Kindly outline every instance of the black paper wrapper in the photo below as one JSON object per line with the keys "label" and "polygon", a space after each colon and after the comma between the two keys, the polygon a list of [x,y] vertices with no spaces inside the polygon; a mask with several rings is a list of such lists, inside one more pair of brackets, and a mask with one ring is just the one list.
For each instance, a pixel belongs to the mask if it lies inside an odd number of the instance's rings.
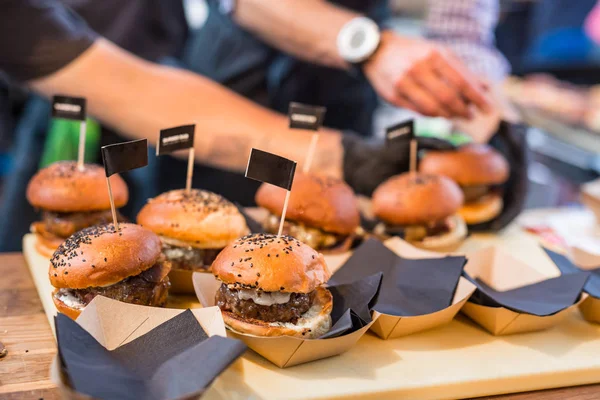
{"label": "black paper wrapper", "polygon": [[242,214],[251,233],[267,233],[266,231],[261,224],[249,215],[247,213],[245,209],[239,203],[235,203],[235,205],[241,214]]}
{"label": "black paper wrapper", "polygon": [[[583,271],[574,264],[565,256],[545,248],[544,249],[545,251],[563,274],[572,274],[579,273]],[[590,274],[590,275],[584,287],[584,291],[594,298],[600,298],[600,267],[592,270],[584,270]]]}
{"label": "black paper wrapper", "polygon": [[486,307],[503,307],[516,312],[540,316],[547,316],[555,314],[573,305],[579,300],[584,286],[589,276],[586,272],[568,275],[564,275],[514,289],[505,291],[498,291],[492,288],[479,279],[475,279],[465,273],[464,276],[478,288],[469,301]]}
{"label": "black paper wrapper", "polygon": [[202,393],[219,374],[244,353],[246,347],[242,342],[217,336],[208,337],[190,310],[187,310],[140,337],[112,351],[107,350],[86,331],[74,321],[60,313],[55,319],[59,356],[73,388],[78,392],[100,399],[136,399],[163,400],[184,398]]}
{"label": "black paper wrapper", "polygon": [[376,301],[382,282],[382,274],[378,273],[346,284],[341,284],[327,287],[333,295],[332,326],[329,332],[319,338],[326,339],[340,336],[354,332],[369,324],[372,320],[370,311],[372,304]]}
{"label": "black paper wrapper", "polygon": [[375,239],[369,239],[356,249],[351,257],[334,275],[330,281],[333,285],[340,284],[379,273],[383,276],[380,290],[375,300],[370,304],[370,309],[385,314],[397,316],[417,316],[433,313],[449,307],[452,303],[456,289],[466,261],[466,257],[446,257],[430,259],[406,259],[398,256],[380,241]]}

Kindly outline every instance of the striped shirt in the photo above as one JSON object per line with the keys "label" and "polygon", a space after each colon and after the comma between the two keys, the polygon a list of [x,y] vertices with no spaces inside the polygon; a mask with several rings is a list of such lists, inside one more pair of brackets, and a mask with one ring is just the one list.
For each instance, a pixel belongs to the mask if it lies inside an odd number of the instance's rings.
{"label": "striped shirt", "polygon": [[510,65],[504,57],[495,46],[495,40],[494,31],[498,22],[499,0],[428,0],[429,10],[425,23],[425,31],[427,37],[443,44],[451,50],[475,73],[483,76],[492,81],[500,81],[510,72]]}

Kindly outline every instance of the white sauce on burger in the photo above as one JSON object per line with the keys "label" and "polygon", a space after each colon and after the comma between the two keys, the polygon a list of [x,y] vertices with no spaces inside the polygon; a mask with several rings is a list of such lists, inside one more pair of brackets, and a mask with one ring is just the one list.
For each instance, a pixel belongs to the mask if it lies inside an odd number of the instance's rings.
{"label": "white sauce on burger", "polygon": [[85,304],[72,294],[66,289],[61,289],[56,293],[56,298],[62,302],[67,306],[71,308],[80,309],[84,308]]}
{"label": "white sauce on burger", "polygon": [[248,289],[241,289],[237,292],[240,300],[251,300],[255,303],[259,305],[266,306],[270,306],[274,304],[284,304],[289,302],[290,300],[291,293],[275,292],[265,292]]}

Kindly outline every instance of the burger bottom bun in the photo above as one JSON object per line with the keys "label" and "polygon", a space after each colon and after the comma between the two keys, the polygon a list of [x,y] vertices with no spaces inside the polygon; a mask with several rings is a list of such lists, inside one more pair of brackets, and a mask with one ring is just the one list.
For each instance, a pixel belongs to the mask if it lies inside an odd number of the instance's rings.
{"label": "burger bottom bun", "polygon": [[50,232],[46,229],[44,223],[40,222],[34,222],[30,227],[30,231],[35,234],[36,238],[35,248],[42,256],[50,258],[58,247],[65,241],[65,239],[57,236]]}
{"label": "burger bottom bun", "polygon": [[498,216],[502,212],[503,206],[503,201],[501,195],[497,193],[490,193],[476,201],[465,204],[462,207],[458,212],[463,218],[468,225],[473,225],[490,221]]}
{"label": "burger bottom bun", "polygon": [[60,300],[55,296],[56,292],[57,291],[55,291],[52,297],[54,303],[58,311],[59,312],[64,314],[70,318],[74,320],[81,314],[82,310],[80,309],[75,308],[67,306],[65,303]]}
{"label": "burger bottom bun", "polygon": [[41,236],[36,234],[35,248],[38,253],[44,257],[46,257],[49,259],[52,257],[58,246],[59,245],[49,245],[48,241],[46,240]]}
{"label": "burger bottom bun", "polygon": [[224,321],[227,327],[237,333],[258,336],[267,336],[271,337],[280,336],[290,336],[305,339],[315,339],[325,334],[330,330],[332,323],[330,314],[333,306],[333,298],[331,292],[323,287],[317,287],[314,300],[310,309],[300,317],[297,323],[267,322],[261,320],[241,317],[233,313],[226,311],[222,312]]}
{"label": "burger bottom bun", "polygon": [[448,232],[440,235],[426,237],[422,241],[410,242],[413,246],[423,249],[441,252],[451,252],[457,250],[465,239],[468,232],[465,222],[460,215],[457,214],[449,217],[452,229]]}

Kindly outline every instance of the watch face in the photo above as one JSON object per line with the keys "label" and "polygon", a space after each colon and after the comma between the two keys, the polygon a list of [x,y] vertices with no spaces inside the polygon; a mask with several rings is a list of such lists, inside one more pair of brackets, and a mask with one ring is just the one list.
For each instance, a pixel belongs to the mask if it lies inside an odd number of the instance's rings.
{"label": "watch face", "polygon": [[356,31],[352,36],[350,41],[350,45],[352,49],[358,49],[362,46],[363,46],[366,40],[366,34],[364,31],[360,30],[361,31]]}
{"label": "watch face", "polygon": [[375,22],[365,17],[358,17],[348,22],[342,29],[338,35],[337,42],[338,51],[341,57],[348,62],[353,63],[359,63],[365,61],[374,53],[378,46],[380,38],[379,29]]}

